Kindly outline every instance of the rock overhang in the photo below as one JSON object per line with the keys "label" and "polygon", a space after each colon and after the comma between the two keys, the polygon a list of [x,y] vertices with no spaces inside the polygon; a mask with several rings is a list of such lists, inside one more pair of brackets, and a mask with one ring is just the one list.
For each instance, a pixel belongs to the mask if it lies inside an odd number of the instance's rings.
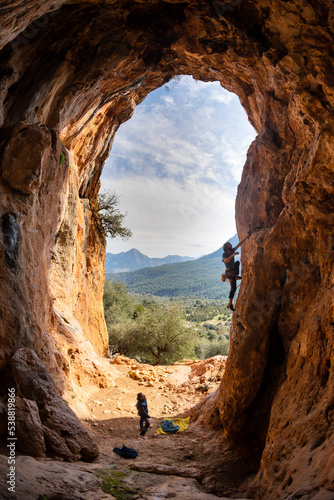
{"label": "rock overhang", "polygon": [[[290,2],[276,1],[212,2],[202,0],[187,2],[43,2],[16,3],[2,18],[3,48],[1,54],[3,73],[1,116],[2,131],[1,150],[4,155],[1,184],[3,221],[20,212],[19,244],[15,250],[15,270],[6,261],[6,231],[1,235],[2,278],[7,295],[2,297],[2,344],[9,354],[18,347],[30,347],[40,354],[54,376],[61,379],[49,335],[56,324],[52,311],[52,293],[66,321],[86,333],[97,350],[106,350],[106,335],[100,303],[102,291],[90,269],[98,266],[102,275],[105,247],[95,228],[88,200],[93,200],[99,188],[99,176],[119,124],[130,118],[136,105],[151,91],[177,74],[189,74],[206,81],[219,80],[224,87],[236,93],[259,134],[249,151],[236,202],[236,216],[239,236],[243,238],[250,226],[263,228],[249,241],[243,254],[244,278],[232,327],[232,346],[224,380],[216,405],[228,440],[248,439],[259,448],[266,480],[260,477],[256,482],[276,492],[296,487],[288,480],[301,434],[308,443],[317,432],[332,439],[327,417],[331,407],[333,298],[331,288],[333,277],[333,201],[332,173],[333,99],[330,58],[323,56],[332,49],[333,19],[329,2]],[[36,129],[40,137],[48,128],[52,139],[29,168],[21,168],[22,161],[11,163],[8,151],[15,157],[14,146]],[[286,481],[278,485],[273,469],[279,450],[287,454]],[[70,154],[61,169],[57,160],[65,145]],[[325,484],[329,477],[316,465],[314,471]],[[308,401],[316,393],[316,403],[311,418]],[[293,481],[301,483],[304,472],[300,470]],[[305,458],[318,452],[305,448]],[[67,240],[54,238],[60,230]],[[90,221],[89,230],[85,231],[85,219]],[[15,287],[21,293],[13,299]],[[82,295],[83,287],[92,291]],[[17,24],[10,22],[17,15]]]}

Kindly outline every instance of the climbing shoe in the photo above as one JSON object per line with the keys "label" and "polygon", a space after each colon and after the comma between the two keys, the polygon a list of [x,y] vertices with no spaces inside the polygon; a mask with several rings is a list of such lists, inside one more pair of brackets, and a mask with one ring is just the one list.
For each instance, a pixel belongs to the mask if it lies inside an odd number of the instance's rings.
{"label": "climbing shoe", "polygon": [[237,280],[241,280],[243,278],[241,276],[237,276],[236,278]]}
{"label": "climbing shoe", "polygon": [[228,308],[232,311],[235,311],[235,309],[233,305],[234,304],[228,304],[227,307]]}

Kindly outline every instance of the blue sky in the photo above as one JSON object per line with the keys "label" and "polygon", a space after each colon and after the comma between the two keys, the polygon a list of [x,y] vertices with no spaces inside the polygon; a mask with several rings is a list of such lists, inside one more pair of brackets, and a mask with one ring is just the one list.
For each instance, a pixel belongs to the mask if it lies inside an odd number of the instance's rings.
{"label": "blue sky", "polygon": [[120,211],[128,214],[123,224],[132,230],[134,237],[124,241],[118,239],[108,240],[107,252],[117,253],[134,248],[151,257],[163,257],[169,254],[175,254],[196,257],[215,251],[229,238],[235,234],[235,198],[248,148],[256,135],[237,97],[221,87],[218,82],[207,83],[196,81],[190,76],[182,76],[177,83],[169,82],[169,92],[164,86],[149,94],[136,109],[132,118],[121,126],[116,135],[110,155],[105,165],[102,177],[102,190],[109,189],[118,194]]}

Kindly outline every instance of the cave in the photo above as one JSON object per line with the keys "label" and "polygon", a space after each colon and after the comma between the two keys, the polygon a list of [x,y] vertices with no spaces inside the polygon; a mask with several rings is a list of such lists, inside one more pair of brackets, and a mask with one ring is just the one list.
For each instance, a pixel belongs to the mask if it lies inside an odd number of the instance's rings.
{"label": "cave", "polygon": [[[243,280],[231,329],[231,347],[224,378],[219,390],[197,412],[198,421],[222,434],[227,444],[244,454],[251,451],[258,457],[257,472],[249,484],[251,498],[333,498],[334,445],[333,426],[334,395],[333,234],[334,213],[333,164],[333,47],[334,13],[330,0],[280,0],[106,1],[20,0],[0,5],[1,67],[0,148],[1,152],[0,309],[1,431],[6,440],[7,425],[5,407],[8,386],[17,389],[17,412],[32,415],[43,425],[35,429],[40,453],[45,446],[67,460],[96,457],[98,449],[59,396],[80,365],[80,383],[92,376],[101,387],[107,384],[109,375],[98,369],[98,357],[107,353],[107,337],[102,306],[105,242],[94,210],[101,172],[119,125],[131,117],[135,107],[147,94],[177,75],[190,75],[201,81],[219,81],[223,87],[237,95],[258,135],[249,149],[236,201],[236,219],[239,238],[245,237],[249,228],[257,229],[242,250]],[[67,347],[66,355],[58,350],[59,341]]]}

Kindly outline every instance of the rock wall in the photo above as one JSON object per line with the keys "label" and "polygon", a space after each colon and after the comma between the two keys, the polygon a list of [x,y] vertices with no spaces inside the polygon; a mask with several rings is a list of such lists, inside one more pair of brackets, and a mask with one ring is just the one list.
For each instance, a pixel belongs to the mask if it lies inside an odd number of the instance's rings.
{"label": "rock wall", "polygon": [[[189,74],[206,81],[216,80],[237,94],[259,136],[250,147],[235,207],[239,238],[257,227],[242,251],[243,281],[233,319],[231,349],[222,386],[201,411],[202,422],[218,424],[224,431],[227,442],[258,452],[259,470],[251,491],[255,498],[281,498],[297,492],[310,499],[313,492],[333,488],[333,324],[333,87],[332,48],[334,24],[330,0],[286,2],[282,0],[190,1],[39,2],[18,0],[14,5],[5,3],[0,6],[1,62],[1,206],[0,259],[1,263],[0,330],[2,376],[10,379],[9,359],[21,346],[35,351],[51,372],[59,390],[65,382],[64,369],[72,351],[64,349],[64,359],[57,356],[58,331],[75,331],[76,341],[84,335],[101,354],[106,351],[106,336],[101,307],[104,243],[96,227],[91,207],[99,187],[99,176],[118,126],[130,117],[136,105],[151,91],[177,74]],[[60,152],[67,160],[60,162]]]}
{"label": "rock wall", "polygon": [[105,355],[108,351],[108,341],[102,306],[104,278],[104,265],[106,245],[104,236],[89,199],[81,199],[78,192],[78,178],[76,170],[70,166],[68,181],[64,195],[63,213],[58,224],[52,256],[50,283],[53,297],[53,306],[58,315],[68,323],[73,325],[75,321],[79,324],[85,338],[91,342],[96,352],[101,355]]}

